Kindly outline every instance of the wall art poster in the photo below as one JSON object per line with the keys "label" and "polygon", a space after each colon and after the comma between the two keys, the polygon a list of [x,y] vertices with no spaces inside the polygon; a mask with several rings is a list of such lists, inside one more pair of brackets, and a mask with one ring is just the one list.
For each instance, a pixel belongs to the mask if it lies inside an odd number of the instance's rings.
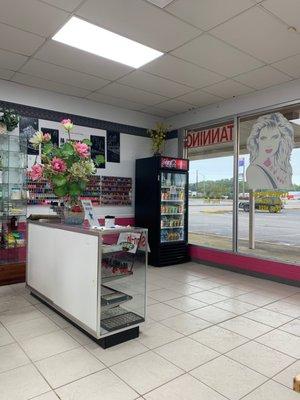
{"label": "wall art poster", "polygon": [[30,142],[29,141],[32,136],[38,131],[38,120],[37,118],[25,117],[21,116],[20,119],[19,125],[19,129],[20,139],[22,140],[26,140],[27,142],[27,154],[30,155],[37,155],[39,154],[39,150],[34,148]]}
{"label": "wall art poster", "polygon": [[116,163],[120,163],[120,132],[112,131],[107,131],[107,161],[110,162]]}
{"label": "wall art poster", "polygon": [[294,146],[294,131],[292,125],[281,113],[277,112],[271,114],[265,115],[258,118],[252,127],[247,143],[247,148],[250,154],[250,164],[246,171],[247,181],[249,188],[254,190],[261,189],[292,189],[292,176],[293,172],[290,160],[292,151]]}
{"label": "wall art poster", "polygon": [[[92,135],[91,134],[90,139],[92,144],[91,147],[91,157],[94,162],[95,160],[98,155],[102,155],[105,159],[105,137]],[[102,164],[97,165],[97,168],[105,168],[105,162],[101,163]]]}

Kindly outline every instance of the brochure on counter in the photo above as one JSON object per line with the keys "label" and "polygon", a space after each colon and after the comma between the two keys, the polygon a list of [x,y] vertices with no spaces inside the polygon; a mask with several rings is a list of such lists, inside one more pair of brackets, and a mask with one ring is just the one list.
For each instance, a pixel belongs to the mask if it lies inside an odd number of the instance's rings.
{"label": "brochure on counter", "polygon": [[85,217],[88,221],[91,228],[94,229],[101,229],[104,228],[100,226],[98,219],[95,214],[93,206],[91,200],[81,200],[81,202],[85,212]]}

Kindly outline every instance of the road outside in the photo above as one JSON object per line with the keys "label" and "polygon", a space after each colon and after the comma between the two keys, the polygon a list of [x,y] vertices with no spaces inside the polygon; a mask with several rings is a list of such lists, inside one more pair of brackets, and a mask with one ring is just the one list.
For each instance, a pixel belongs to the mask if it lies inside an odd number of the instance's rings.
{"label": "road outside", "polygon": [[[287,202],[282,212],[276,214],[259,211],[255,211],[255,227],[256,249],[251,251],[248,246],[249,214],[239,210],[238,220],[239,240],[240,251],[252,254],[257,252],[259,255],[277,258],[284,261],[300,263],[300,201],[296,200],[292,200]],[[223,249],[230,249],[232,236],[232,200],[222,201],[218,204],[214,203],[207,203],[200,199],[191,199],[189,203],[189,222],[190,242]]]}

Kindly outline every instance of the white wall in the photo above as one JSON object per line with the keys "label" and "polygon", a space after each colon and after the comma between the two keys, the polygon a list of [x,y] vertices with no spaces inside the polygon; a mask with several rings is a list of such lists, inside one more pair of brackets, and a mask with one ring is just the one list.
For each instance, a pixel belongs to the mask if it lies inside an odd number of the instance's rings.
{"label": "white wall", "polygon": [[300,79],[298,79],[250,94],[233,98],[208,106],[197,109],[168,118],[165,122],[173,128],[171,129],[177,129],[189,126],[189,125],[200,124],[218,119],[222,119],[236,114],[247,113],[262,108],[270,108],[275,107],[283,103],[296,102],[300,100]]}
{"label": "white wall", "polygon": [[117,123],[135,126],[147,128],[152,128],[159,118],[136,111],[132,111],[117,107],[79,98],[56,93],[50,91],[29,87],[12,82],[0,80],[0,100],[47,109],[62,112],[84,116]]}
{"label": "white wall", "polygon": [[166,156],[173,157],[178,157],[178,139],[176,138],[172,138],[174,139],[168,139],[166,142],[163,154]]}

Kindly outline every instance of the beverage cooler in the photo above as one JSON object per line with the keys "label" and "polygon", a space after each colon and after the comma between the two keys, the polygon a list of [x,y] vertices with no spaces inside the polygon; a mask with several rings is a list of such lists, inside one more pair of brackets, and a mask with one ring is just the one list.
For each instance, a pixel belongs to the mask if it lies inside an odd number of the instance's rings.
{"label": "beverage cooler", "polygon": [[161,156],[153,156],[155,157],[140,159],[136,160],[135,210],[135,225],[148,228],[149,232],[149,243],[150,247],[149,260],[149,264],[159,267],[181,263],[188,261],[188,160]]}

